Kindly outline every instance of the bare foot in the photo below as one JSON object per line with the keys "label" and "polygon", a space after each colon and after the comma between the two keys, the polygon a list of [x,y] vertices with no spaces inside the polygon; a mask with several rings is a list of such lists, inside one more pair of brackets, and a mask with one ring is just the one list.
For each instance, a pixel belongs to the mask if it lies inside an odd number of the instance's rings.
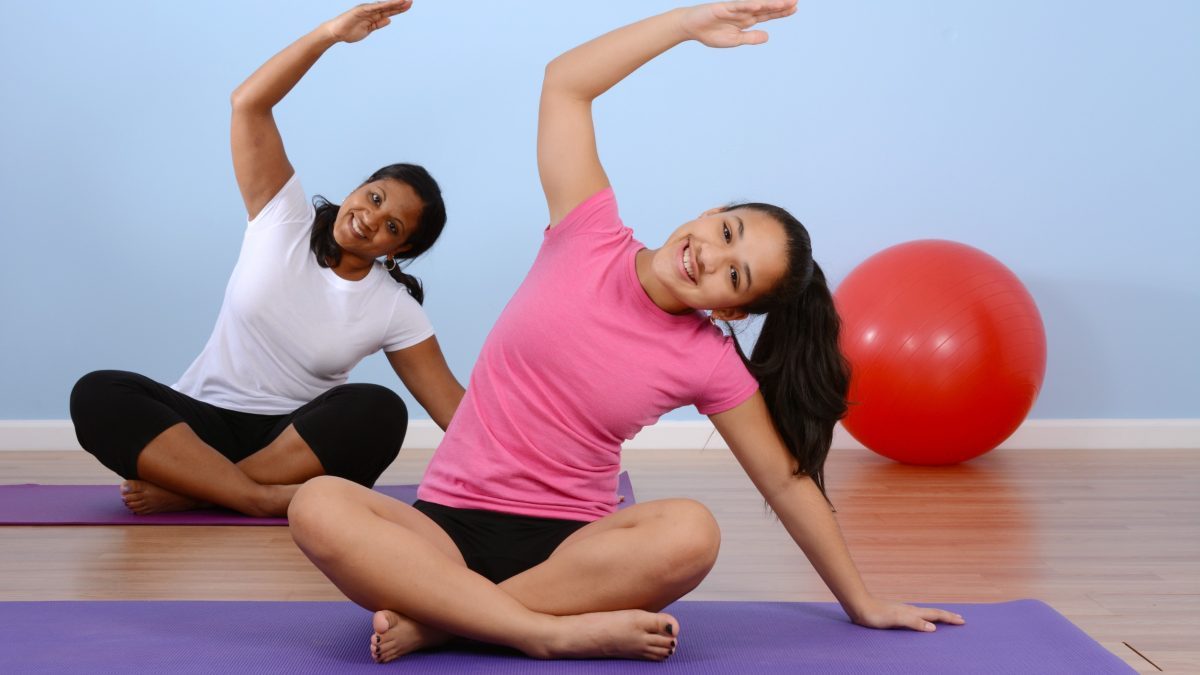
{"label": "bare foot", "polygon": [[374,633],[371,638],[370,647],[372,658],[379,663],[385,663],[411,652],[443,644],[451,638],[450,634],[423,625],[390,610],[383,610],[375,613],[373,619]]}
{"label": "bare foot", "polygon": [[196,500],[170,491],[148,482],[137,480],[127,480],[121,484],[121,494],[126,507],[135,513],[141,515],[156,513],[182,511],[210,507]]}
{"label": "bare foot", "polygon": [[638,610],[623,610],[553,618],[560,624],[554,635],[546,643],[527,651],[529,655],[541,658],[620,658],[662,661],[674,653],[679,633],[679,623],[668,614],[656,614]]}

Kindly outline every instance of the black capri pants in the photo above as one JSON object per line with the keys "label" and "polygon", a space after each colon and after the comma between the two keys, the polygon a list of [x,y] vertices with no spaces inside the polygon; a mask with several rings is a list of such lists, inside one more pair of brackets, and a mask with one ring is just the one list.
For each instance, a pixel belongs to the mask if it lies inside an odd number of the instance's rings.
{"label": "black capri pants", "polygon": [[326,473],[370,487],[397,456],[407,430],[407,409],[401,398],[388,388],[372,384],[346,384],[332,388],[290,414],[266,415],[229,410],[197,400],[139,374],[125,371],[105,370],[88,373],[77,382],[70,397],[70,413],[80,445],[104,465],[126,479],[137,479],[137,459],[144,448],[167,428],[185,422],[199,438],[235,463],[264,448],[291,424],[315,454]]}

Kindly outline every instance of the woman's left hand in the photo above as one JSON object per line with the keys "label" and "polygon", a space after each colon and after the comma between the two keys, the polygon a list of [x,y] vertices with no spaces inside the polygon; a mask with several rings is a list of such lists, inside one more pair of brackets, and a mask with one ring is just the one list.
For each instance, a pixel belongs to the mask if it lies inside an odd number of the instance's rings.
{"label": "woman's left hand", "polygon": [[394,0],[383,2],[377,2],[359,5],[326,22],[325,27],[334,40],[349,43],[360,41],[372,32],[389,24],[391,17],[408,10],[412,4],[412,0]]}
{"label": "woman's left hand", "polygon": [[879,629],[904,628],[924,632],[936,631],[935,623],[943,623],[960,625],[966,623],[961,615],[941,609],[920,607],[899,603],[872,599],[863,609],[850,618],[857,624],[866,627]]}

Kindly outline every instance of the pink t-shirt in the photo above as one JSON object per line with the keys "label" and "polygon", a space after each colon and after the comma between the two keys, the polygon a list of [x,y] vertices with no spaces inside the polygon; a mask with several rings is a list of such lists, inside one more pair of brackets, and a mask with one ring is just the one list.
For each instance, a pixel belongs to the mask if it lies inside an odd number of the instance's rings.
{"label": "pink t-shirt", "polygon": [[420,499],[452,507],[489,510],[530,516],[591,521],[615,511],[621,444],[668,411],[693,403],[701,414],[715,414],[736,407],[757,390],[757,383],[736,354],[732,341],[698,312],[674,316],[657,307],[646,295],[636,276],[635,254],[644,247],[621,222],[612,190],[608,187],[580,204],[555,227],[547,231],[534,265],[489,334],[471,376],[467,392],[425,474],[418,493]]}

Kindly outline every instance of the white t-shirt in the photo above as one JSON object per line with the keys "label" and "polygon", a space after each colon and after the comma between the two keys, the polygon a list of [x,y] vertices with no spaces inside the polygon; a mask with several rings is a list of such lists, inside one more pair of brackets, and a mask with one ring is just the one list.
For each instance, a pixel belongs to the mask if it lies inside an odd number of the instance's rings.
{"label": "white t-shirt", "polygon": [[375,265],[364,279],[350,282],[318,264],[309,244],[314,211],[295,174],[247,226],[238,260],[231,276],[214,330],[205,348],[174,386],[177,391],[219,407],[258,414],[287,414],[333,387],[345,383],[351,369],[364,357],[381,349],[390,352],[410,347],[435,334],[422,306],[379,265]]}

